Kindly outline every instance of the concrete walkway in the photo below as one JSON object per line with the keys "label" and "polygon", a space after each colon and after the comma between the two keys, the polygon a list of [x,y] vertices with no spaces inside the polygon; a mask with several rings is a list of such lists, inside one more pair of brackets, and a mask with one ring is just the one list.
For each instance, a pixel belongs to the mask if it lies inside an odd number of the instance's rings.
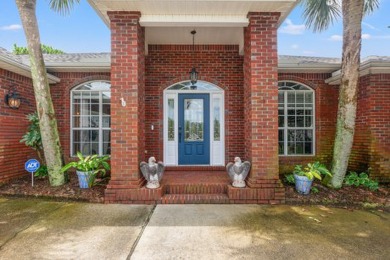
{"label": "concrete walkway", "polygon": [[390,214],[377,211],[352,211],[319,206],[307,207],[240,205],[161,205],[157,206],[109,205],[58,202],[39,200],[0,198],[0,259],[341,259],[389,259],[390,251]]}

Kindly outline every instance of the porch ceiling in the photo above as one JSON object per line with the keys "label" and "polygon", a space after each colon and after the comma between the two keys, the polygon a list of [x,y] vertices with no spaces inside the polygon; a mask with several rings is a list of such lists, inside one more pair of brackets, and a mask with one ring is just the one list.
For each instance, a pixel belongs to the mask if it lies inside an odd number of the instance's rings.
{"label": "porch ceiling", "polygon": [[191,29],[196,29],[198,33],[196,36],[196,44],[231,44],[240,45],[240,53],[243,49],[243,32],[242,28],[248,25],[247,13],[252,12],[281,12],[279,23],[280,25],[285,18],[298,2],[298,0],[187,0],[87,0],[106,24],[109,28],[110,22],[107,13],[109,11],[138,11],[141,13],[140,24],[146,28],[146,52],[148,44],[192,44]]}

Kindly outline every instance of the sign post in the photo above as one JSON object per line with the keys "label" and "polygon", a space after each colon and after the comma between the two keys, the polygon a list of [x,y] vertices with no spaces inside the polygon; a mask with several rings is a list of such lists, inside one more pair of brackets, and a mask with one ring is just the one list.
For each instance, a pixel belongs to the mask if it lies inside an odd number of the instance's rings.
{"label": "sign post", "polygon": [[40,165],[39,161],[38,161],[35,159],[32,159],[28,160],[25,164],[25,170],[31,173],[32,179],[32,186],[34,186],[34,172],[35,172],[39,169]]}

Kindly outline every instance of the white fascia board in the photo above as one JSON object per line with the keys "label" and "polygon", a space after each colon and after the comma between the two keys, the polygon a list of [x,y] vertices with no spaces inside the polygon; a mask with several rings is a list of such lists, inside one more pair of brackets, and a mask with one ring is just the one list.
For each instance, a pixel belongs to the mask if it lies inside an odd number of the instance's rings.
{"label": "white fascia board", "polygon": [[194,26],[199,27],[244,27],[248,26],[249,22],[248,18],[240,16],[231,15],[227,16],[220,16],[198,15],[142,15],[140,18],[140,25],[146,27],[190,27]]}
{"label": "white fascia board", "polygon": [[111,66],[111,62],[46,62],[46,68],[54,70],[59,71],[62,69],[80,69],[80,68],[85,70],[102,69],[106,69],[110,70]]}
{"label": "white fascia board", "polygon": [[[359,77],[360,77],[371,74],[371,75],[376,74],[389,74],[390,72],[390,63],[388,62],[369,62],[362,64],[359,70]],[[341,82],[341,70],[336,70],[338,71],[333,72],[331,77],[325,80],[325,83],[332,85],[339,85]]]}
{"label": "white fascia board", "polygon": [[[1,63],[6,64],[5,69],[20,75],[25,76],[29,78],[32,78],[31,73],[31,68],[25,64],[19,63],[7,57],[3,56],[0,55],[0,66],[1,65]],[[48,73],[47,72],[48,81],[49,79],[49,84],[59,83],[61,80],[57,77]]]}
{"label": "white fascia board", "polygon": [[281,73],[303,73],[307,72],[310,73],[314,72],[319,73],[331,73],[335,71],[336,70],[340,69],[340,65],[336,64],[303,64],[305,65],[294,63],[279,63],[278,66],[278,72]]}

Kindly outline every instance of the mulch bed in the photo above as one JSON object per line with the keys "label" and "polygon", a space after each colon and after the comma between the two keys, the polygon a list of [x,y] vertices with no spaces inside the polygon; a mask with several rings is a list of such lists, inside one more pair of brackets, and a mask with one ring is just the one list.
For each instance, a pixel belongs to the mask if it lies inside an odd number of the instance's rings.
{"label": "mulch bed", "polygon": [[79,188],[78,178],[77,178],[76,174],[69,174],[69,182],[62,186],[56,187],[51,187],[48,178],[34,178],[34,186],[31,185],[31,175],[27,174],[25,176],[8,181],[4,183],[0,183],[0,195],[13,196],[17,196],[38,197],[51,199],[64,201],[65,200],[82,201],[96,203],[104,203],[104,191],[106,186],[104,184],[95,186],[91,188],[85,189]]}
{"label": "mulch bed", "polygon": [[[330,189],[318,183],[313,184],[319,191],[317,194],[312,192],[308,195],[301,195],[296,192],[294,186],[284,183],[286,190],[286,204],[291,205],[312,205],[316,204],[348,208],[375,208],[390,211],[390,185],[380,185],[379,191],[371,191],[367,189],[358,187],[346,186],[338,190]],[[31,186],[31,176],[27,174],[25,176],[11,180],[5,183],[0,183],[0,195],[11,196],[19,196],[42,197],[57,200],[71,200],[84,201],[94,203],[104,203],[104,191],[106,186],[104,182],[100,185],[95,186],[89,189],[80,189],[77,177],[74,173],[69,175],[70,181],[63,186],[57,187],[51,187],[47,178],[42,179],[34,178],[34,187]]]}
{"label": "mulch bed", "polygon": [[296,192],[295,187],[289,184],[284,183],[286,190],[286,204],[295,205],[311,205],[316,204],[347,208],[374,208],[390,210],[390,186],[387,184],[381,185],[377,191],[371,191],[368,189],[362,187],[348,186],[343,186],[341,189],[335,190],[314,182],[312,186],[317,188],[319,192],[315,193],[312,192],[308,195],[302,195]]}

